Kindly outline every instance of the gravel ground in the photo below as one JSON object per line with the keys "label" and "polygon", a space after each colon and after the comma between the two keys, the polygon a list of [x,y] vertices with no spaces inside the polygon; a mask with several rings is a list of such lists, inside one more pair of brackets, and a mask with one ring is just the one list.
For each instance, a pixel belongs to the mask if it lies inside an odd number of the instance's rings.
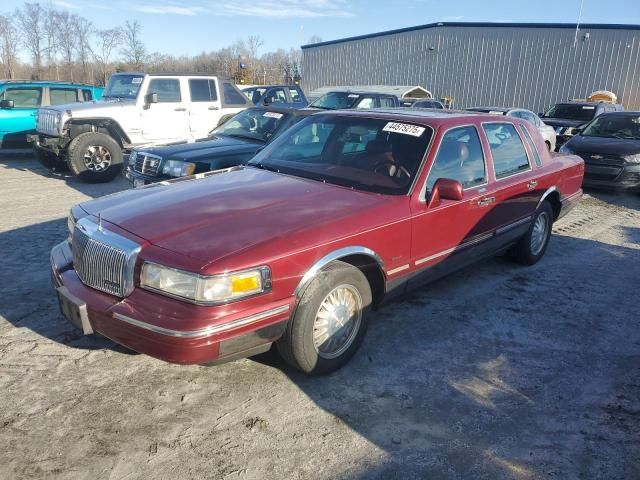
{"label": "gravel ground", "polygon": [[574,212],[558,223],[546,257],[535,267],[520,267],[501,259],[490,259],[377,311],[362,349],[347,367],[325,378],[306,378],[287,368],[272,354],[211,368],[175,366],[126,351],[107,340],[81,336],[60,317],[49,279],[48,250],[66,236],[66,211],[77,202],[127,188],[125,180],[91,186],[46,171],[30,158],[0,158],[0,249],[2,253],[0,313],[0,479],[154,478],[277,479],[640,479],[640,322],[638,298],[640,283],[640,196],[590,193]]}

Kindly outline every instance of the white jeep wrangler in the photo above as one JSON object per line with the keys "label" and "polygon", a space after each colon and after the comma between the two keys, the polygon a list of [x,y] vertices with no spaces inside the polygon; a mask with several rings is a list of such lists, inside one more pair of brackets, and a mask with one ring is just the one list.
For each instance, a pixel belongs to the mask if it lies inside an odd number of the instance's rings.
{"label": "white jeep wrangler", "polygon": [[245,108],[253,106],[247,97],[230,82],[214,76],[179,74],[118,73],[111,77],[100,101],[70,104],[38,109],[36,134],[30,136],[36,157],[49,169],[62,169],[67,167],[86,182],[104,182],[113,179],[122,168],[123,151],[142,144],[159,144],[177,141],[191,141],[204,137],[220,123]]}

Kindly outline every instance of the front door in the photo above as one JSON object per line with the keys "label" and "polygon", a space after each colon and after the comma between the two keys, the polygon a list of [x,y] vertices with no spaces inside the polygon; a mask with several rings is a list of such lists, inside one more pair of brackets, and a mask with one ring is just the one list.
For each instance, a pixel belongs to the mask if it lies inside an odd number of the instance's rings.
{"label": "front door", "polygon": [[216,80],[212,78],[189,78],[188,83],[190,100],[189,111],[189,125],[190,135],[196,139],[205,137],[218,125],[221,115],[220,109],[221,105],[216,84]]}
{"label": "front door", "polygon": [[141,114],[142,135],[145,140],[153,142],[166,142],[189,138],[188,129],[187,109],[185,105],[188,100],[182,93],[180,79],[175,77],[167,78],[159,78],[155,77],[150,80],[145,99],[149,99],[151,94],[157,94],[157,103],[151,103],[146,101]]}
{"label": "front door", "polygon": [[43,89],[40,87],[19,87],[7,87],[0,97],[0,100],[10,100],[14,102],[14,108],[4,108],[0,109],[0,139],[2,148],[28,148],[30,145],[27,141],[26,135],[30,133],[35,133],[36,120],[35,118],[37,110],[42,104]]}
{"label": "front door", "polygon": [[[464,265],[477,255],[477,251],[485,248],[491,236],[484,219],[491,211],[495,204],[489,181],[485,158],[478,131],[474,125],[451,128],[443,134],[421,195],[413,204],[411,256],[414,270],[413,283],[435,278]],[[433,187],[439,178],[446,178],[456,180],[462,184],[464,191],[463,199],[459,201],[442,199],[438,205],[428,207]]]}

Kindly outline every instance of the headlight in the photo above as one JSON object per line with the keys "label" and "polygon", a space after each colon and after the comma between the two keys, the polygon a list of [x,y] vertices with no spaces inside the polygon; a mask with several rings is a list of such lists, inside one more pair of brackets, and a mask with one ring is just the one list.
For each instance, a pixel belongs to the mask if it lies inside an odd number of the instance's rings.
{"label": "headlight", "polygon": [[195,170],[196,166],[194,163],[186,162],[175,160],[169,160],[165,162],[162,171],[162,173],[170,176],[177,177],[187,176],[192,175]]}
{"label": "headlight", "polygon": [[636,155],[632,155],[625,157],[625,161],[628,163],[635,164],[640,164],[640,154],[634,154]]}
{"label": "headlight", "polygon": [[130,153],[128,163],[129,166],[134,166],[136,161],[137,157],[138,154],[136,150],[134,150]]}
{"label": "headlight", "polygon": [[141,275],[141,287],[187,300],[198,303],[212,304],[223,303],[264,292],[270,289],[271,283],[270,269],[266,267],[258,267],[254,269],[211,276],[204,276],[167,267],[149,262],[143,264]]}

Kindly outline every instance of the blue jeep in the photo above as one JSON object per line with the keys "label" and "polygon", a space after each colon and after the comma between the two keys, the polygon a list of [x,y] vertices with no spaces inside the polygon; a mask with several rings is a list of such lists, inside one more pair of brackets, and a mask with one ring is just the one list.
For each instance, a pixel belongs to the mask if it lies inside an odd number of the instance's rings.
{"label": "blue jeep", "polygon": [[84,84],[52,81],[34,81],[0,80],[0,149],[15,148],[31,148],[27,140],[27,134],[35,133],[36,121],[36,111],[42,106],[48,106],[96,100],[101,98],[103,88]]}

